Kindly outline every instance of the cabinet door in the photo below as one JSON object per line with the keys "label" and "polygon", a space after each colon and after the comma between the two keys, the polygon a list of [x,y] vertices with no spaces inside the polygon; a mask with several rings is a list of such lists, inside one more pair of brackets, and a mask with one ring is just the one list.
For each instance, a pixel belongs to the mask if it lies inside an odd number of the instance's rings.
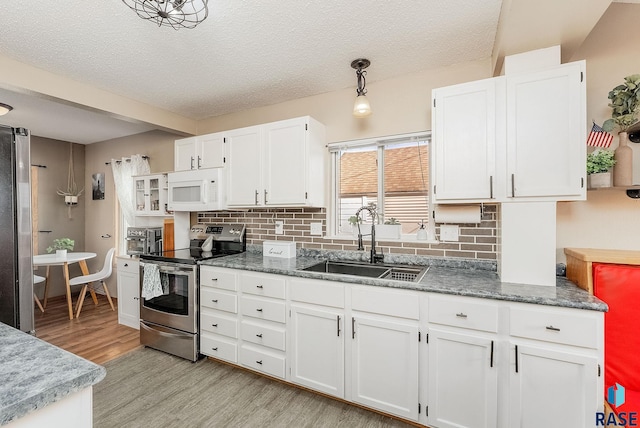
{"label": "cabinet door", "polygon": [[320,307],[309,308],[294,304],[290,305],[291,358],[291,381],[317,391],[339,397],[344,399],[344,315],[341,311]]}
{"label": "cabinet door", "polygon": [[495,341],[487,335],[459,333],[434,329],[429,330],[429,404],[429,425],[445,428],[478,427],[491,428],[497,426],[497,371],[494,358]]}
{"label": "cabinet door", "polygon": [[418,329],[417,324],[392,321],[383,317],[367,317],[356,315],[352,318],[352,359],[351,363],[352,401],[412,420],[417,421],[418,417]]}
{"label": "cabinet door", "polygon": [[570,199],[585,195],[586,155],[586,84],[584,80],[584,60],[563,65],[552,69],[539,72],[507,77],[507,198],[548,196],[559,197],[566,196]]}
{"label": "cabinet door", "polygon": [[119,324],[125,325],[139,330],[140,319],[139,312],[140,314],[139,297],[140,293],[139,274],[139,265],[137,261],[128,259],[117,259],[117,281],[118,313],[118,320]]}
{"label": "cabinet door", "polygon": [[147,215],[149,210],[149,203],[150,199],[149,194],[149,184],[147,179],[143,177],[134,177],[133,181],[134,191],[134,195],[136,215]]}
{"label": "cabinet door", "polygon": [[263,192],[261,184],[261,128],[257,126],[230,131],[227,135],[228,153],[229,154],[227,200],[227,206],[257,206],[262,204],[263,198]]}
{"label": "cabinet door", "polygon": [[224,147],[225,139],[223,133],[216,133],[212,134],[209,134],[197,137],[196,160],[197,169],[223,167],[225,158]]}
{"label": "cabinet door", "polygon": [[518,428],[560,427],[567,428],[579,428],[594,426],[595,417],[597,410],[597,396],[599,392],[597,386],[598,367],[597,358],[579,352],[573,353],[562,348],[558,350],[551,347],[538,347],[514,342],[511,347],[509,406],[509,427]]}
{"label": "cabinet door", "polygon": [[490,200],[494,197],[496,130],[496,85],[503,84],[503,79],[494,78],[433,90],[433,132],[432,148],[434,175],[433,193],[435,201],[458,200]]}
{"label": "cabinet door", "polygon": [[266,124],[264,127],[264,168],[263,172],[264,182],[264,205],[306,204],[307,178],[306,172],[307,168],[306,143],[307,125],[303,119],[294,119]]}
{"label": "cabinet door", "polygon": [[196,148],[196,142],[197,136],[183,139],[176,140],[174,144],[174,170],[177,171],[191,170],[196,168],[195,160]]}

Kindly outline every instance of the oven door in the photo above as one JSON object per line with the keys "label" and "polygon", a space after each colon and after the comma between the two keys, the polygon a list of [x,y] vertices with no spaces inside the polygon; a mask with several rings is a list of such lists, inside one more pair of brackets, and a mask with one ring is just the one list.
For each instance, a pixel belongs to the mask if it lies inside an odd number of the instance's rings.
{"label": "oven door", "polygon": [[140,316],[141,320],[184,331],[193,334],[197,333],[198,309],[197,298],[197,265],[185,265],[176,263],[140,261],[140,289],[142,293],[145,265],[156,264],[159,268],[161,283],[165,294],[149,299],[140,298]]}

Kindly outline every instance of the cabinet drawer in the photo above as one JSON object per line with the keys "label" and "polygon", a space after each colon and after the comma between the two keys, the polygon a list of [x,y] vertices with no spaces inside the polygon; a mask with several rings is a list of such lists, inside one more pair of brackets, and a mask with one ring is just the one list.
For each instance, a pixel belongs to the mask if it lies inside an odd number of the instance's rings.
{"label": "cabinet drawer", "polygon": [[117,272],[126,272],[134,274],[139,276],[139,259],[127,258],[116,258]]}
{"label": "cabinet drawer", "polygon": [[553,308],[538,309],[520,308],[510,308],[510,334],[513,336],[546,341],[590,348],[597,348],[598,326],[598,313],[588,313],[593,311],[564,310]]}
{"label": "cabinet drawer", "polygon": [[345,302],[345,288],[343,284],[333,282],[317,280],[300,280],[296,279],[290,281],[290,299],[293,301],[303,302],[340,308],[344,308]]}
{"label": "cabinet drawer", "polygon": [[241,274],[241,288],[242,292],[261,296],[283,299],[285,298],[285,282],[284,278],[266,275]]}
{"label": "cabinet drawer", "polygon": [[237,327],[238,323],[236,319],[216,313],[211,312],[207,309],[203,309],[200,316],[200,326],[201,330],[219,334],[233,338],[238,338]]}
{"label": "cabinet drawer", "polygon": [[233,341],[205,333],[200,336],[200,353],[234,363],[238,363],[237,356],[237,344]]}
{"label": "cabinet drawer", "polygon": [[242,345],[240,351],[240,363],[245,366],[268,374],[275,377],[284,378],[285,376],[285,357],[282,355],[277,355],[248,346]]}
{"label": "cabinet drawer", "polygon": [[354,287],[352,290],[352,308],[355,310],[391,316],[419,320],[419,300],[414,293],[403,291],[397,291],[381,290],[376,287]]}
{"label": "cabinet drawer", "polygon": [[463,298],[430,297],[428,307],[428,318],[430,323],[434,323],[477,330],[492,332],[497,332],[498,328],[498,307],[495,305],[473,301]]}
{"label": "cabinet drawer", "polygon": [[208,286],[233,291],[237,291],[237,274],[236,272],[217,269],[205,266],[200,266],[200,286]]}
{"label": "cabinet drawer", "polygon": [[252,322],[243,319],[241,330],[242,339],[246,341],[283,351],[285,350],[286,337],[284,328],[274,327]]}
{"label": "cabinet drawer", "polygon": [[255,318],[278,322],[281,323],[285,323],[286,316],[285,301],[277,301],[264,299],[256,297],[242,296],[241,301],[241,311],[243,315]]}
{"label": "cabinet drawer", "polygon": [[202,287],[200,290],[200,302],[201,306],[233,313],[237,313],[237,295],[222,291],[218,291],[209,287]]}

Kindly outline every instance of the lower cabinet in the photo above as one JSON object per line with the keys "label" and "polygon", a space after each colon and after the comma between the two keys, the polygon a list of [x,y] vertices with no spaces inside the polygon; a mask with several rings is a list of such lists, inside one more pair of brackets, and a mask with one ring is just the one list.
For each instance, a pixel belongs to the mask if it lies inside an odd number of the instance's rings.
{"label": "lower cabinet", "polygon": [[116,261],[117,271],[118,322],[120,324],[128,326],[136,329],[140,329],[140,293],[139,270],[139,262],[137,258],[123,257],[118,257]]}

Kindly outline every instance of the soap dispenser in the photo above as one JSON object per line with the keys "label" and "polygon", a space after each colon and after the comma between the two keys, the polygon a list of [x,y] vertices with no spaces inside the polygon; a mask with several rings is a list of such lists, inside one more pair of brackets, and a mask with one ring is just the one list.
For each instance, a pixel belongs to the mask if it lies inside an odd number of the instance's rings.
{"label": "soap dispenser", "polygon": [[425,227],[424,221],[422,218],[420,223],[419,224],[418,222],[419,228],[417,232],[417,240],[427,240],[427,231]]}

